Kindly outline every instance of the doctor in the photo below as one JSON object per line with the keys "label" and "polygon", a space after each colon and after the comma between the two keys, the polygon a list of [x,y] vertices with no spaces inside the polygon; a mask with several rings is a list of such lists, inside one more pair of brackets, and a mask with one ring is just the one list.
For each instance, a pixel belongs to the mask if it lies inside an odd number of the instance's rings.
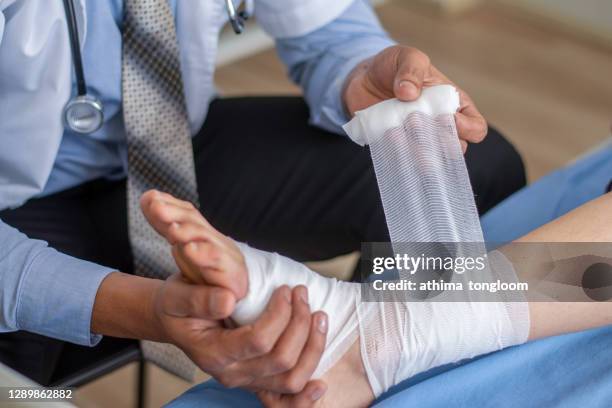
{"label": "doctor", "polygon": [[[217,321],[230,313],[243,288],[222,292],[191,286],[177,279],[167,250],[142,219],[138,197],[152,186],[200,205],[200,210],[226,234],[260,248],[278,251],[297,259],[324,259],[358,249],[361,242],[389,240],[369,155],[342,136],[341,126],[356,111],[391,97],[413,101],[425,85],[450,82],[421,50],[395,44],[382,29],[367,0],[255,0],[257,22],[276,40],[278,52],[294,81],[302,86],[305,97],[218,98],[213,82],[218,35],[230,12],[236,29],[240,31],[240,17],[225,0],[0,0],[0,291],[0,330],[11,333],[0,336],[0,359],[42,383],[48,382],[65,341],[94,346],[102,334],[175,344],[201,368],[213,374],[262,377],[252,388],[283,390],[288,382],[304,385],[322,352],[327,317],[309,310],[304,291],[282,289],[269,305],[269,313],[246,334],[223,328]],[[522,162],[513,147],[495,131],[487,131],[487,123],[464,91],[456,121],[481,213],[525,184]],[[170,351],[148,341],[142,345],[148,358],[188,377],[188,364],[174,353],[169,363],[158,356]]]}

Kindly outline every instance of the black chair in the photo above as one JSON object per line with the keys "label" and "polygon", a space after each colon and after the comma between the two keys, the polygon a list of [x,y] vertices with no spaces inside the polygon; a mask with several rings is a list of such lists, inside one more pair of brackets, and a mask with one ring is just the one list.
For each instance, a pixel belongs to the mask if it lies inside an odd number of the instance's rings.
{"label": "black chair", "polygon": [[144,408],[146,392],[146,364],[143,358],[138,341],[108,337],[104,337],[100,343],[94,348],[79,346],[70,344],[65,347],[59,360],[59,364],[56,369],[51,380],[50,387],[77,387],[87,384],[128,364],[134,362],[138,363],[136,386],[137,408]]}

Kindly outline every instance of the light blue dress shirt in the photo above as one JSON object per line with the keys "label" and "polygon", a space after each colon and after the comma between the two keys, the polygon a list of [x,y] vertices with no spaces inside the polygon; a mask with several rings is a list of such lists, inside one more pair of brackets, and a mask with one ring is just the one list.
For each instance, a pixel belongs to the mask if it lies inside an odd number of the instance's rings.
{"label": "light blue dress shirt", "polygon": [[[105,110],[105,126],[93,135],[85,136],[66,130],[63,137],[54,167],[42,195],[54,193],[100,177],[115,179],[127,177],[127,151],[121,107],[121,27],[123,15],[123,0],[87,0],[87,17],[88,31],[83,54],[84,67],[89,92],[102,100]],[[304,89],[306,99],[311,109],[311,123],[329,130],[342,133],[341,127],[348,119],[343,110],[341,98],[341,87],[347,75],[359,62],[393,43],[380,25],[367,0],[358,0],[333,22],[305,36],[278,40],[277,49],[280,57],[288,67],[291,78]],[[176,9],[176,0],[169,0],[171,7]],[[76,95],[76,83],[72,91]]]}
{"label": "light blue dress shirt", "polygon": [[[69,257],[47,247],[45,243],[29,239],[0,221],[0,275],[1,289],[0,331],[25,330],[81,344],[92,345],[99,339],[90,333],[91,312],[98,287],[110,269]],[[63,136],[58,154],[49,179],[41,195],[48,195],[101,177],[119,179],[126,176],[127,150],[121,111],[121,25],[123,10],[123,0],[86,0],[88,32],[84,48],[83,58],[89,92],[102,100],[105,107],[105,126],[93,135],[85,136],[66,131]],[[347,120],[341,99],[342,84],[350,71],[361,61],[394,44],[380,25],[367,0],[357,0],[335,20],[319,29],[301,37],[277,40],[277,47],[280,57],[288,67],[291,78],[302,87],[311,111],[311,123],[326,129],[341,133],[341,127]],[[169,0],[172,7],[176,8],[176,0]],[[15,151],[16,156],[27,153]]]}

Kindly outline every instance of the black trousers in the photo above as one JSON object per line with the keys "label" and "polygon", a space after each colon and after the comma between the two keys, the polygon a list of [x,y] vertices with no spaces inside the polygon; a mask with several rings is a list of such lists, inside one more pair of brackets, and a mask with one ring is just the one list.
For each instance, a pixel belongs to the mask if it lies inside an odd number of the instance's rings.
{"label": "black trousers", "polygon": [[[369,153],[345,138],[307,125],[309,110],[301,98],[292,97],[216,99],[211,105],[206,122],[193,141],[201,209],[210,222],[224,233],[259,248],[277,251],[298,260],[319,260],[358,250],[362,241],[388,241],[388,233]],[[48,241],[51,246],[67,254],[109,266],[125,272],[132,272],[132,263],[127,230],[126,182],[98,180],[51,196],[31,200],[18,209],[0,212],[0,219],[34,238]],[[525,171],[519,154],[497,131],[491,129],[485,141],[468,149],[466,159],[479,211],[483,213],[525,184]],[[48,384],[67,346],[64,342],[29,333],[18,332],[0,335],[0,360],[42,384]]]}

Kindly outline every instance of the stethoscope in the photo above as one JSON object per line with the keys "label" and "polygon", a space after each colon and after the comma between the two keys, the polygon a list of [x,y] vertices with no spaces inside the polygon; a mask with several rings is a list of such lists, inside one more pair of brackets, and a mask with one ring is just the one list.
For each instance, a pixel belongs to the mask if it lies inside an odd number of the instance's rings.
{"label": "stethoscope", "polygon": [[[104,118],[103,105],[100,99],[88,94],[86,80],[83,67],[83,63],[80,46],[80,37],[78,31],[76,13],[74,4],[74,0],[64,0],[64,7],[67,20],[74,70],[76,79],[77,91],[77,95],[71,98],[63,109],[63,119],[65,127],[77,133],[84,134],[90,134],[100,129],[104,122]],[[252,1],[247,0],[245,10],[238,11],[234,5],[233,0],[226,0],[225,3],[230,23],[235,34],[240,34],[244,31],[246,20],[250,17],[252,10]]]}

